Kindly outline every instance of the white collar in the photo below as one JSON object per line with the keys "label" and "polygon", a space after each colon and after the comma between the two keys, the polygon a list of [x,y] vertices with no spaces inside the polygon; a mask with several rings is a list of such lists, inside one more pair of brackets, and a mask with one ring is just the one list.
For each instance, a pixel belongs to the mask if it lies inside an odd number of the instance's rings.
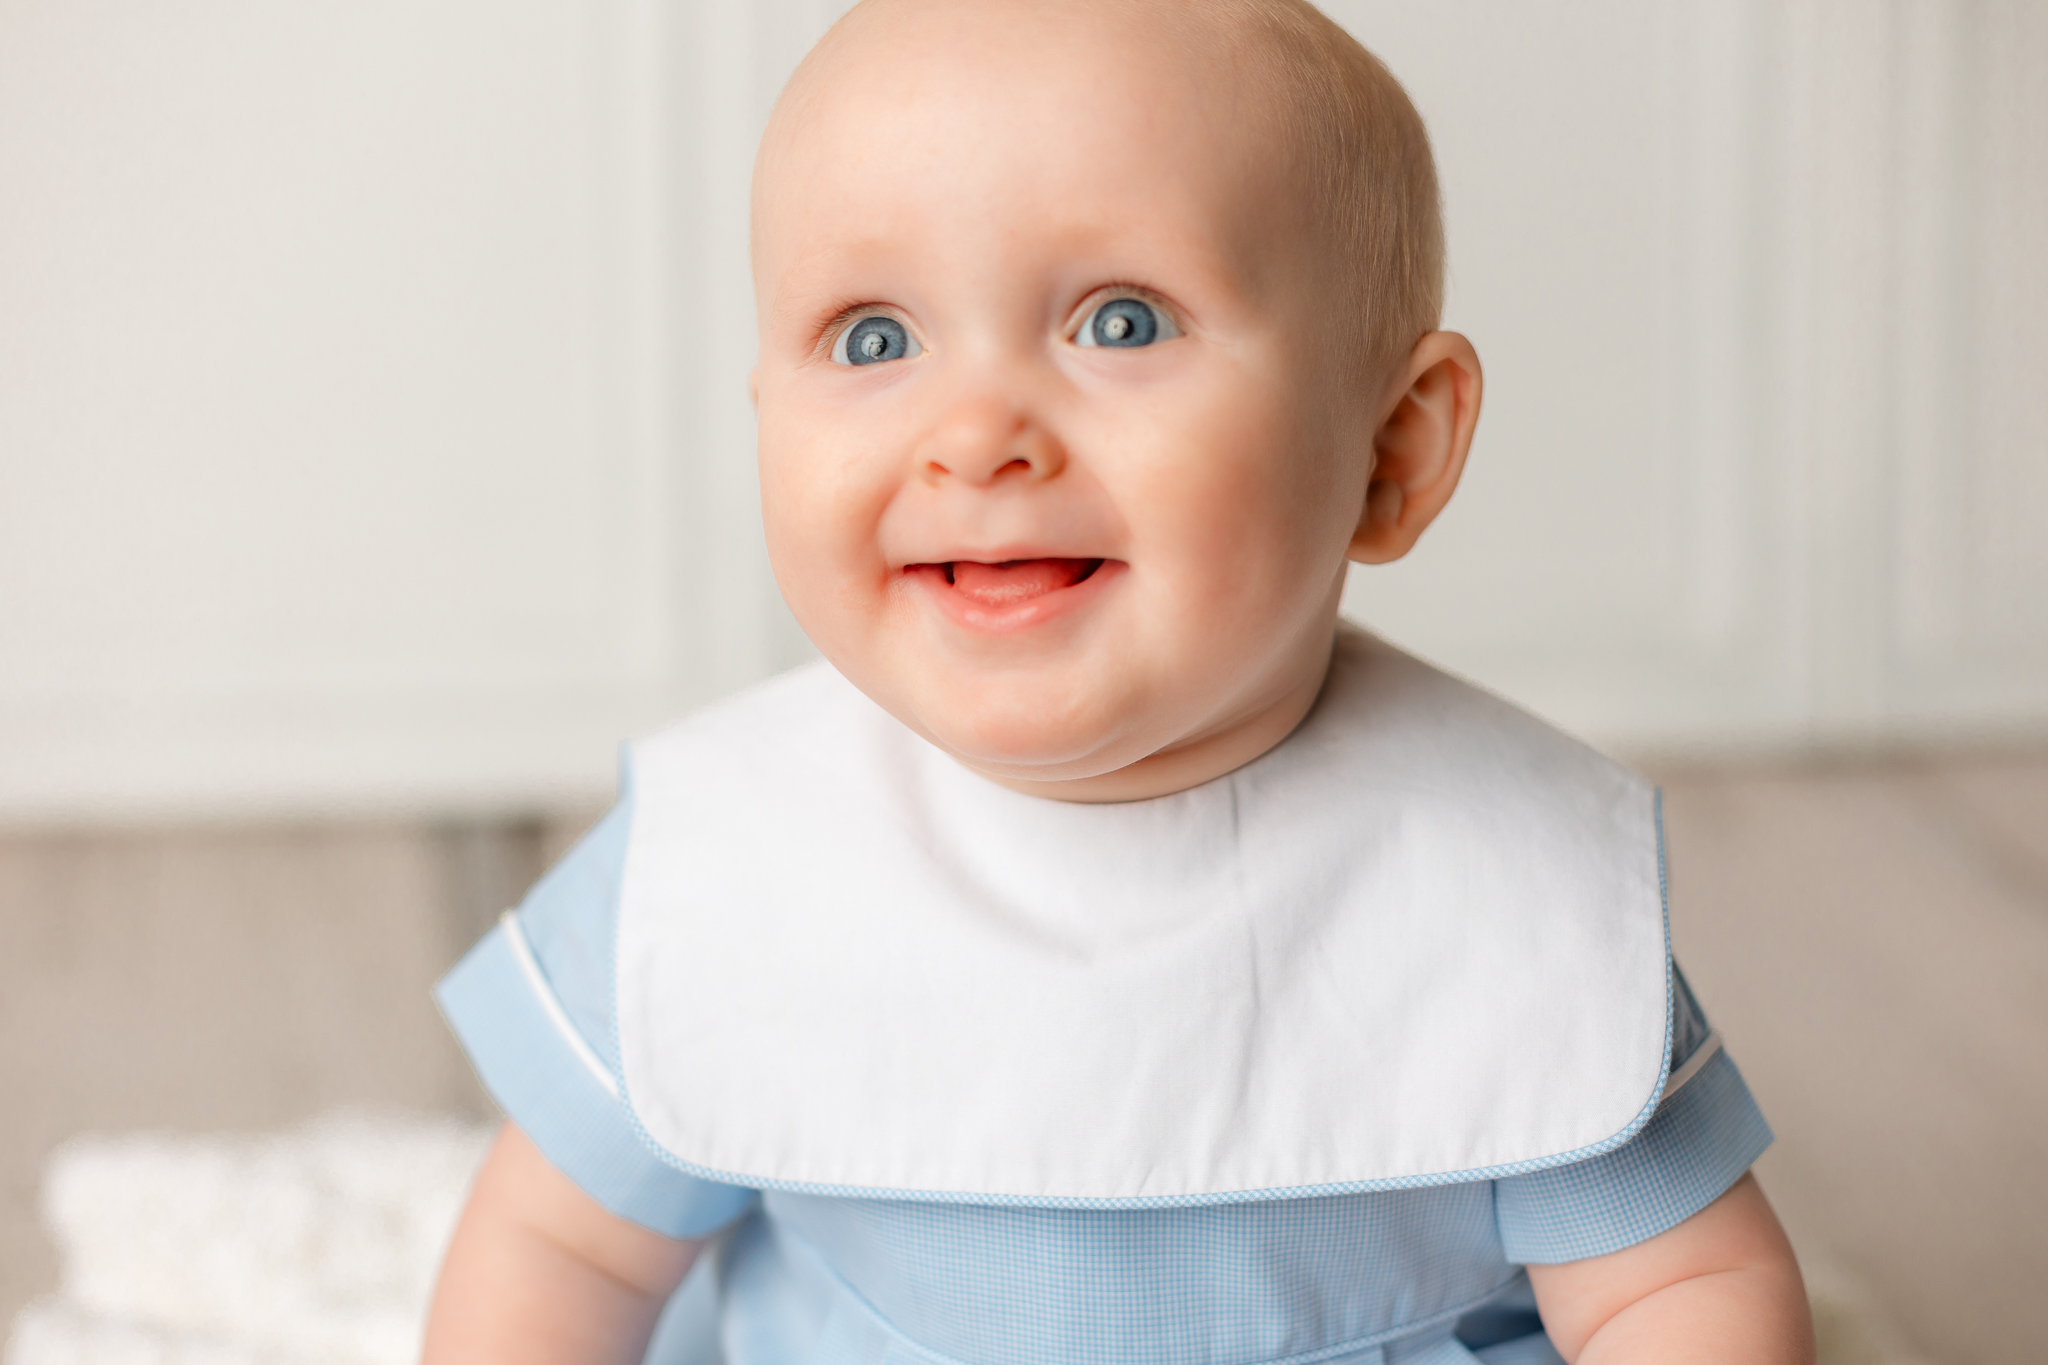
{"label": "white collar", "polygon": [[1075,805],[1019,795],[970,773],[893,720],[823,664],[797,670],[634,746],[634,814],[617,931],[620,1054],[627,1098],[649,1137],[685,1170],[752,1185],[911,1197],[1114,1206],[1296,1196],[1491,1177],[1578,1159],[1623,1142],[1648,1118],[1668,1074],[1668,957],[1654,792],[1641,778],[1491,696],[1347,628],[1317,708],[1285,743],[1237,772],[1177,795],[1118,805]]}

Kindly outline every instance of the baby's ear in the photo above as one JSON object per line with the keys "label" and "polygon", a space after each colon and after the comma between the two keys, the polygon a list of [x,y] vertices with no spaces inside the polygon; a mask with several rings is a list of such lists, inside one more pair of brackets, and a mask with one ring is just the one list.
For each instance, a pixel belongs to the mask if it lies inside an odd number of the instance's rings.
{"label": "baby's ear", "polygon": [[1462,334],[1438,331],[1426,335],[1418,341],[1391,387],[1392,397],[1374,434],[1373,467],[1360,517],[1347,553],[1352,560],[1370,564],[1393,562],[1406,554],[1451,498],[1461,475],[1476,426],[1482,395],[1482,372],[1475,349]]}
{"label": "baby's ear", "polygon": [[758,411],[758,366],[749,369],[749,392],[751,405]]}

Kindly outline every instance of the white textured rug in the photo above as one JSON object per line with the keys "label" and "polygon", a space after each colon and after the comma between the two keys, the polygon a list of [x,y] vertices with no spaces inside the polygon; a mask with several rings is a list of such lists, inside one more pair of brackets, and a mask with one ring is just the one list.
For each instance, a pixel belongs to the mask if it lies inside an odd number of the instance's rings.
{"label": "white textured rug", "polygon": [[[52,1158],[45,1185],[44,1216],[62,1257],[62,1289],[19,1315],[7,1348],[5,1365],[414,1365],[433,1275],[491,1130],[449,1121],[337,1116],[289,1133],[251,1138],[171,1138],[151,1135],[75,1139]],[[1886,1323],[1879,1300],[1845,1273],[1809,1253],[1806,1259],[1824,1365],[1929,1365]]]}
{"label": "white textured rug", "polygon": [[44,1192],[45,1218],[63,1261],[61,1294],[26,1309],[15,1323],[6,1365],[409,1365],[418,1359],[420,1329],[436,1268],[490,1131],[470,1124],[339,1116],[287,1134],[254,1138],[176,1139],[145,1135],[75,1140],[52,1157]]}

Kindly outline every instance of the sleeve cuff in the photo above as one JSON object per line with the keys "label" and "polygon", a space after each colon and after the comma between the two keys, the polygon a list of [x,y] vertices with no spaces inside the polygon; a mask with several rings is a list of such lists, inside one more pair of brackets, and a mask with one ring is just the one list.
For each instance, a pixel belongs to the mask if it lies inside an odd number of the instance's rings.
{"label": "sleeve cuff", "polygon": [[753,1189],[701,1180],[667,1165],[640,1135],[609,1074],[572,1029],[513,932],[502,923],[477,944],[436,986],[435,999],[489,1094],[548,1160],[607,1210],[661,1234],[678,1239],[706,1236],[744,1216],[759,1196]]}
{"label": "sleeve cuff", "polygon": [[1606,1254],[1636,1244],[1677,1225],[1711,1203],[1737,1181],[1772,1141],[1772,1134],[1732,1059],[1718,1047],[1686,1084],[1668,1096],[1636,1139],[1611,1152],[1585,1161],[1499,1181],[1496,1185],[1496,1215],[1505,1253],[1518,1264],[1557,1264]]}

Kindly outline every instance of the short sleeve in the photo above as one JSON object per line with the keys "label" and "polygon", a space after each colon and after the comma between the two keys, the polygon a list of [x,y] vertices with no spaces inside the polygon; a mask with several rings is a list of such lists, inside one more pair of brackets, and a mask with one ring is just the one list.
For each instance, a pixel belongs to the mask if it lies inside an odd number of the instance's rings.
{"label": "short sleeve", "polygon": [[1648,1124],[1629,1143],[1596,1158],[1496,1182],[1496,1218],[1508,1259],[1519,1264],[1556,1264],[1606,1254],[1641,1242],[1683,1222],[1732,1186],[1771,1143],[1773,1136],[1735,1064],[1712,1031],[1682,974],[1674,966],[1673,1069],[1664,1095]]}
{"label": "short sleeve", "polygon": [[607,1210],[672,1238],[705,1236],[745,1215],[759,1195],[752,1189],[697,1179],[666,1163],[641,1133],[620,1093],[612,998],[612,947],[631,810],[630,793],[485,936],[436,987],[435,998],[493,1100],[553,1164]]}

